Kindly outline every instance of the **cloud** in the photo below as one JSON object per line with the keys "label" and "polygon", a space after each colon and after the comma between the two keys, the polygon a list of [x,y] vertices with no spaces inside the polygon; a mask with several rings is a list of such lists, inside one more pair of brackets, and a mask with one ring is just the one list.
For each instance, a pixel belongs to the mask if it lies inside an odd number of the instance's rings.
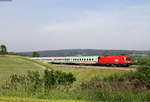
{"label": "cloud", "polygon": [[95,29],[100,30],[100,29],[103,30],[107,30],[109,27],[109,29],[118,27],[122,24],[127,22],[120,22],[120,21],[115,19],[109,18],[105,17],[107,18],[98,18],[82,19],[71,22],[60,23],[56,24],[52,24],[44,25],[44,26],[40,28],[40,32],[60,32],[71,31],[71,32],[79,30],[79,31],[88,30],[94,30],[92,29],[97,30]]}
{"label": "cloud", "polygon": [[[141,12],[142,11],[138,12],[138,9],[134,9],[137,8],[143,8],[141,7],[129,7],[123,10],[106,13],[94,12],[93,14],[93,11],[88,12],[88,11],[79,18],[71,21],[60,22],[53,24],[46,24],[41,27],[40,28],[40,32],[46,36],[48,36],[48,40],[55,44],[55,47],[60,49],[67,48],[88,48],[117,49],[141,49],[139,50],[145,49],[149,49],[148,44],[150,43],[148,39],[150,37],[149,32],[150,32],[148,26],[150,26],[149,21],[148,19],[143,19],[140,14]],[[150,15],[146,15],[142,14],[142,16],[146,16],[149,17]],[[60,43],[55,43],[57,42],[62,42]]]}
{"label": "cloud", "polygon": [[146,4],[142,5],[135,5],[128,7],[131,9],[139,9],[144,10],[142,9],[149,10],[150,10],[150,4]]}
{"label": "cloud", "polygon": [[[148,4],[143,4],[145,5],[139,4],[141,5],[134,5],[128,6],[122,10],[123,9],[121,9],[117,11],[107,12],[107,13],[96,11],[85,11],[82,16],[78,19],[72,21],[68,21],[62,22],[64,23],[59,22],[55,24],[48,24],[44,25],[41,27],[39,29],[40,32],[51,32],[55,33],[68,32],[77,32],[75,31],[82,32],[92,30],[98,31],[100,32],[104,32],[110,30],[114,32],[114,30],[122,30],[122,31],[126,30],[126,31],[131,29],[132,28],[136,29],[141,27],[141,29],[143,28],[144,30],[143,25],[147,26],[148,25],[149,25],[148,21],[150,17],[150,14],[143,14],[143,11],[150,11],[150,5]],[[141,24],[142,24],[140,27],[138,26]],[[99,31],[100,30],[102,31]]]}

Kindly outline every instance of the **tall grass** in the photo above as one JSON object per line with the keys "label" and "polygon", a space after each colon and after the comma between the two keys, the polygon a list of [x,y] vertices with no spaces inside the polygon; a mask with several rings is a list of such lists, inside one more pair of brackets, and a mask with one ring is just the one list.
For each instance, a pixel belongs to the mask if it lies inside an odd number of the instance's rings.
{"label": "tall grass", "polygon": [[79,100],[81,101],[77,100],[55,100],[41,99],[29,98],[25,98],[11,97],[0,97],[0,102],[87,102],[89,101],[85,101]]}

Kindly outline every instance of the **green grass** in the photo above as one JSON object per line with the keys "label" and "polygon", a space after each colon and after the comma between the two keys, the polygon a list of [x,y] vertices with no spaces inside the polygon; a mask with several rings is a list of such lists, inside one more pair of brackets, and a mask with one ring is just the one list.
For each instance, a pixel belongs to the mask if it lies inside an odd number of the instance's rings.
{"label": "green grass", "polygon": [[41,71],[43,70],[40,65],[37,64],[27,60],[21,58],[17,56],[0,56],[0,80],[2,81],[7,79],[10,75],[15,73],[17,74],[21,74],[25,73],[30,70],[31,71]]}
{"label": "green grass", "polygon": [[96,77],[102,78],[107,77],[113,74],[118,73],[126,73],[127,71],[112,70],[108,70],[92,69],[84,69],[76,68],[64,67],[60,67],[47,63],[46,63],[42,61],[32,60],[28,58],[19,56],[0,56],[0,80],[3,81],[1,80],[6,80],[10,75],[16,73],[16,74],[20,74],[25,73],[30,70],[31,71],[42,71],[44,67],[45,68],[56,70],[60,70],[65,72],[69,72],[73,73],[76,77],[77,79],[76,83],[90,80],[91,78]]}
{"label": "green grass", "polygon": [[119,73],[117,74],[121,74],[129,72],[129,71],[114,70],[111,70],[97,69],[92,68],[94,69],[90,68],[90,69],[77,68],[63,67],[62,66],[58,67],[60,66],[51,65],[51,66],[54,70],[58,70],[66,72],[70,72],[74,74],[77,80],[75,83],[78,83],[91,80],[92,78],[99,77],[97,78],[102,79],[111,75]]}
{"label": "green grass", "polygon": [[[3,83],[3,80],[7,80],[10,75],[15,73],[18,74],[24,74],[28,71],[43,71],[43,69],[47,68],[49,69],[58,70],[69,73],[70,72],[74,74],[76,78],[76,80],[74,84],[77,89],[76,84],[77,86],[82,82],[88,81],[91,79],[97,77],[102,79],[109,76],[113,74],[121,74],[129,72],[129,71],[112,70],[96,69],[83,69],[77,68],[63,67],[59,67],[55,65],[50,64],[42,61],[32,60],[25,57],[17,56],[0,56],[0,84]],[[49,100],[33,99],[33,98],[34,97],[39,98],[39,97],[43,98],[45,96],[39,96],[44,94],[40,93],[34,96],[29,96],[29,97],[33,97],[31,98],[20,98],[12,97],[11,96],[23,97],[28,97],[28,96],[26,92],[22,91],[13,92],[10,90],[8,90],[8,94],[6,91],[6,96],[9,96],[11,97],[8,97],[3,97],[3,93],[2,95],[3,92],[1,92],[0,97],[0,102],[89,102],[87,101],[79,101],[76,99],[85,99],[81,97],[85,96],[80,94],[82,94],[82,93],[69,91],[73,94],[71,94],[67,92],[60,92],[60,90],[54,90],[54,93],[52,89],[51,92],[51,93],[48,97],[47,95],[47,99],[59,99],[57,100]],[[63,99],[67,99],[68,100],[65,100]],[[61,99],[62,99],[62,100],[58,100]],[[5,93],[4,95],[5,96]],[[73,100],[74,99],[76,100]]]}
{"label": "green grass", "polygon": [[25,98],[11,97],[0,97],[0,102],[88,102],[90,101],[86,101],[72,100],[55,100],[41,99],[29,98]]}

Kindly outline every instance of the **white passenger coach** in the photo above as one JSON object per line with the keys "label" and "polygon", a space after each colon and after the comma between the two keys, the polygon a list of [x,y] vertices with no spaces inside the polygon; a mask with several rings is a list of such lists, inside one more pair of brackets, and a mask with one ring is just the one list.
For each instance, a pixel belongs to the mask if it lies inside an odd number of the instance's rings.
{"label": "white passenger coach", "polygon": [[82,63],[93,64],[98,63],[99,56],[85,56],[81,57],[35,57],[30,59],[33,59],[40,60],[53,63],[80,63],[78,64]]}

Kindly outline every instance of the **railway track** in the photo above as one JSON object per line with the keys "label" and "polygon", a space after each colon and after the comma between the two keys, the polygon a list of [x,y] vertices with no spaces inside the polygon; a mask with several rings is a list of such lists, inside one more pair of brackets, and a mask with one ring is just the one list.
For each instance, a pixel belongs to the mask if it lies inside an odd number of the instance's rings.
{"label": "railway track", "polygon": [[59,64],[55,64],[55,66],[64,67],[78,68],[82,68],[93,69],[98,69],[111,70],[117,70],[130,71],[136,71],[136,69],[135,68],[125,67],[117,67],[103,66],[90,66],[86,65],[88,66],[84,65],[71,65]]}

